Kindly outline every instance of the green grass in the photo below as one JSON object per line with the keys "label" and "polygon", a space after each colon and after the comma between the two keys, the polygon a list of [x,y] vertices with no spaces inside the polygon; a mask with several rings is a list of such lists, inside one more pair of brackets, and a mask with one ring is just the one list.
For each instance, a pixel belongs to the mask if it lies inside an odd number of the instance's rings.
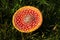
{"label": "green grass", "polygon": [[[0,0],[0,40],[60,40],[60,0]],[[43,16],[43,22],[40,28],[37,30],[31,33],[26,34],[28,33],[22,33],[18,31],[13,27],[12,22],[12,17],[16,10],[17,10],[21,7],[25,6],[29,6],[27,5],[36,7],[42,12]]]}

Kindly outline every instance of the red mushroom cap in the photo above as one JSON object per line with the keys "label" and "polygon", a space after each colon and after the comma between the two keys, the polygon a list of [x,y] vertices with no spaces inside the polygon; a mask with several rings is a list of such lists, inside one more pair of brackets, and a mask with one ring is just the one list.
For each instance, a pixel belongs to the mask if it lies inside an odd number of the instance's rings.
{"label": "red mushroom cap", "polygon": [[27,33],[32,32],[39,28],[41,26],[43,18],[42,20],[42,14],[39,10],[39,9],[36,8],[31,6],[25,6],[21,8],[16,11],[13,16],[12,22],[15,28],[21,32]]}

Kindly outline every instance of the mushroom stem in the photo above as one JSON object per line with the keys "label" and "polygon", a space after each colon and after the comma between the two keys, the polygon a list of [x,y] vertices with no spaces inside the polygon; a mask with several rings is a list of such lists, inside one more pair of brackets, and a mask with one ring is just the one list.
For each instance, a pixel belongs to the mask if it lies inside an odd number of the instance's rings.
{"label": "mushroom stem", "polygon": [[22,32],[21,33],[22,40],[24,40],[24,36]]}

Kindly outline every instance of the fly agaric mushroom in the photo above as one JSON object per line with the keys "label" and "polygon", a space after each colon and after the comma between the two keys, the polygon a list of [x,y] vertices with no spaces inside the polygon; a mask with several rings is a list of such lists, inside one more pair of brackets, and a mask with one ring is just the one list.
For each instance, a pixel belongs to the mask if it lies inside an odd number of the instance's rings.
{"label": "fly agaric mushroom", "polygon": [[14,26],[18,31],[26,33],[32,32],[39,28],[41,26],[43,18],[42,20],[42,13],[39,11],[40,10],[36,8],[31,6],[25,6],[21,8],[16,11],[13,16],[12,22]]}

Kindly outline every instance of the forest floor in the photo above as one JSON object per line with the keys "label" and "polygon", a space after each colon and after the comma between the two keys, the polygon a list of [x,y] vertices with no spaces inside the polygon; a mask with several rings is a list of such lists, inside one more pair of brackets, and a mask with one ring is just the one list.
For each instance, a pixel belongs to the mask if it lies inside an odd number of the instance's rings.
{"label": "forest floor", "polygon": [[[60,40],[60,0],[0,0],[0,40]],[[16,10],[17,10],[21,7],[23,7],[24,6],[32,6],[36,7],[42,12],[43,16],[43,22],[40,28],[37,30],[31,33],[22,33],[18,31],[13,27],[12,22],[12,17]]]}

